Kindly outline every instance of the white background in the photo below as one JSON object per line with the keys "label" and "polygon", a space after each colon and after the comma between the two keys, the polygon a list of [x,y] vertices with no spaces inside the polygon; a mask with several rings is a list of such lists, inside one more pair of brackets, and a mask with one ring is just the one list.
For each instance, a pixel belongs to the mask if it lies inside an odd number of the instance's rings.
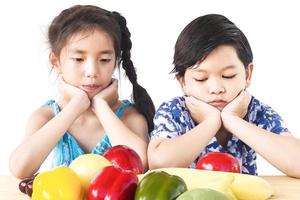
{"label": "white background", "polygon": [[[157,108],[161,102],[174,96],[181,95],[181,91],[177,83],[169,73],[172,69],[173,47],[180,32],[190,21],[199,16],[210,13],[216,13],[223,14],[235,23],[247,36],[253,50],[255,67],[251,86],[249,91],[258,98],[271,106],[281,114],[292,133],[300,139],[299,112],[299,88],[300,83],[299,72],[300,19],[299,4],[294,1],[224,1],[220,0],[170,1],[153,0],[149,1],[115,1],[111,0],[103,1],[64,1],[60,0],[34,1],[22,1],[10,0],[0,5],[0,23],[1,29],[0,46],[0,77],[1,108],[0,117],[0,174],[9,174],[8,163],[9,156],[14,147],[22,140],[27,119],[30,113],[44,103],[47,99],[55,97],[55,81],[50,72],[47,58],[49,50],[47,42],[47,28],[53,18],[63,9],[75,4],[94,4],[109,10],[117,10],[126,17],[132,35],[133,47],[132,57],[138,72],[138,81],[148,90]],[[259,174],[279,174],[279,172],[260,157],[258,161]],[[123,81],[121,86],[122,92],[121,96],[126,97],[131,86]]]}

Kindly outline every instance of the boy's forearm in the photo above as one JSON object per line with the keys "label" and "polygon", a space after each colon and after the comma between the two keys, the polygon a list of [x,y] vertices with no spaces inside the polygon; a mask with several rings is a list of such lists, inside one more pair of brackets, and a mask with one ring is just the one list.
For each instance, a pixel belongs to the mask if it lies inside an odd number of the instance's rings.
{"label": "boy's forearm", "polygon": [[189,131],[182,135],[173,139],[165,139],[160,142],[155,144],[150,142],[148,150],[149,163],[149,167],[153,169],[154,168],[171,167],[186,167],[190,166],[197,157],[203,150],[221,127],[221,123],[215,120],[208,120],[204,121]]}
{"label": "boy's forearm", "polygon": [[222,120],[226,129],[252,148],[269,162],[284,173],[291,176],[295,176],[300,178],[300,159],[299,155],[300,149],[300,140],[297,139],[291,136],[274,134],[266,130],[256,126],[236,116],[232,116]]}

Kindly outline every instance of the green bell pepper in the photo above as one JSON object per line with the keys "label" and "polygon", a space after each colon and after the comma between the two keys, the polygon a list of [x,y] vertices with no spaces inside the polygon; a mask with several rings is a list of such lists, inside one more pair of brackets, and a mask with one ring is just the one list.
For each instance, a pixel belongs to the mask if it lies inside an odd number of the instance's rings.
{"label": "green bell pepper", "polygon": [[135,200],[173,200],[181,194],[186,191],[187,191],[187,186],[183,179],[178,176],[168,174],[168,173],[161,171],[156,171],[148,174],[142,179],[138,185],[135,195]]}
{"label": "green bell pepper", "polygon": [[197,188],[199,189],[195,189],[185,192],[179,196],[176,200],[231,200],[231,198],[230,198],[224,194],[220,192],[211,189],[203,188]]}

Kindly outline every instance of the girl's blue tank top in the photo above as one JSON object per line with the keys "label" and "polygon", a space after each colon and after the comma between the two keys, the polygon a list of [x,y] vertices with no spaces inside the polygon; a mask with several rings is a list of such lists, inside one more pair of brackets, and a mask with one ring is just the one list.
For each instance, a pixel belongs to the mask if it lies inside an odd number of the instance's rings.
{"label": "girl's blue tank top", "polygon": [[[112,146],[108,137],[106,133],[91,152],[85,152],[79,145],[73,136],[67,131],[63,136],[58,142],[52,152],[51,151],[52,157],[51,168],[63,165],[67,166],[76,158],[81,155],[88,153],[98,154],[101,155],[105,153],[108,149],[112,147]],[[116,116],[120,118],[123,114],[126,108],[132,105],[128,100],[123,100],[122,103],[123,103],[115,112]],[[53,112],[56,116],[60,111],[60,108],[55,100],[49,100],[43,105],[46,106],[52,106]]]}

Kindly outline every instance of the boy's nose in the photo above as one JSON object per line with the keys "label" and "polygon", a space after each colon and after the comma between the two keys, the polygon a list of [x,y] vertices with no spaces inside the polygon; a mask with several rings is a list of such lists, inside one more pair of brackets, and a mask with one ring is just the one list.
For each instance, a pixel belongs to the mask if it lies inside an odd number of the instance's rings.
{"label": "boy's nose", "polygon": [[210,83],[209,92],[211,94],[220,94],[225,92],[225,89],[223,85],[220,81],[216,80],[212,80]]}
{"label": "boy's nose", "polygon": [[215,88],[211,89],[210,94],[220,94],[225,92],[225,89],[220,87],[221,88]]}

